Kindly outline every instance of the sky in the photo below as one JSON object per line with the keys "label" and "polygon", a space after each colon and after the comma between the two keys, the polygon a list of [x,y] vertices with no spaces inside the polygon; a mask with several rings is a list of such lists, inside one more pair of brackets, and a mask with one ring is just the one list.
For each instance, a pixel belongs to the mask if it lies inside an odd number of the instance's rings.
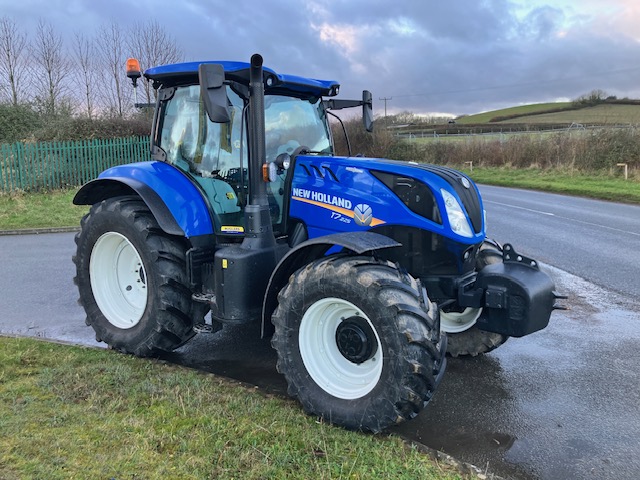
{"label": "sky", "polygon": [[373,92],[375,113],[383,113],[385,101],[389,113],[408,111],[418,114],[448,113],[453,115],[468,114],[522,104],[571,100],[597,89],[618,97],[640,98],[640,2],[636,0],[432,0],[135,0],[0,0],[0,15],[12,17],[19,27],[32,35],[40,18],[50,23],[71,42],[75,32],[93,35],[102,25],[117,22],[126,29],[146,20],[157,20],[177,42],[187,61],[208,60],[248,60],[253,53],[261,53],[266,65],[278,72],[339,81],[342,87],[339,98],[360,98],[363,88]]}

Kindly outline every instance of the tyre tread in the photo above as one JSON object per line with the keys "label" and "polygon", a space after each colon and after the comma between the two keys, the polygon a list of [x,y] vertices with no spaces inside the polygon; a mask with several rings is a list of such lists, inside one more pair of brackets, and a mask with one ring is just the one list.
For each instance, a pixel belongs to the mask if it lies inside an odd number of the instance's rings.
{"label": "tyre tread", "polygon": [[[424,307],[422,285],[392,263],[370,257],[354,257],[337,255],[323,258],[309,264],[290,276],[288,284],[279,293],[279,305],[272,318],[275,328],[272,344],[278,353],[277,370],[285,376],[288,384],[288,394],[299,399],[307,413],[319,415],[324,419],[349,428],[378,432],[389,426],[412,418],[428,404],[435,390],[437,374],[441,368],[442,348],[439,348],[440,336],[438,320],[429,315],[428,311],[437,312],[436,308]],[[297,308],[296,296],[318,284],[322,285],[325,280],[346,277],[345,286],[350,284],[357,288],[363,288],[391,313],[389,321],[404,343],[399,361],[400,379],[396,385],[385,389],[381,398],[367,405],[376,405],[376,412],[367,407],[361,416],[349,415],[319,404],[307,387],[299,368],[292,368],[291,362],[297,348],[296,329],[289,324],[291,311]],[[303,312],[297,312],[301,318]]]}
{"label": "tyre tread", "polygon": [[[76,266],[76,275],[73,280],[80,290],[79,303],[84,307],[87,314],[86,324],[92,326],[96,332],[96,338],[107,343],[114,349],[144,357],[154,355],[162,351],[171,351],[179,347],[195,335],[193,328],[194,319],[190,288],[186,276],[186,245],[184,239],[169,235],[162,231],[145,203],[137,197],[126,196],[110,198],[93,205],[81,221],[81,231],[75,235],[74,240],[78,248],[73,260]],[[85,237],[90,229],[99,226],[101,215],[115,215],[121,218],[146,240],[145,245],[149,250],[154,269],[157,269],[159,282],[156,291],[148,293],[156,296],[154,312],[145,312],[153,316],[150,320],[152,324],[144,338],[134,338],[132,334],[130,341],[122,340],[128,335],[114,335],[93,299],[90,286],[85,285],[89,280],[87,267],[91,251],[92,245],[85,245]]]}

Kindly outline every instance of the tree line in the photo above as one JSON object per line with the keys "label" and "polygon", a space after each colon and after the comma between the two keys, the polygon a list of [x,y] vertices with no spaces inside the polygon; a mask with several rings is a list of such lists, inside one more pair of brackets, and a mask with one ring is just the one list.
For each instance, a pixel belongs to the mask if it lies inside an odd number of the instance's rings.
{"label": "tree line", "polygon": [[[161,24],[152,20],[126,28],[115,22],[102,24],[91,36],[76,31],[71,40],[65,38],[48,22],[40,20],[34,33],[28,33],[10,16],[0,16],[0,108],[0,116],[52,118],[68,117],[79,118],[90,121],[99,119],[120,120],[135,116],[132,97],[133,91],[126,76],[125,65],[127,57],[136,57],[139,61],[143,70],[152,66],[183,61],[184,55],[174,39]],[[148,82],[144,81],[141,85],[147,102],[154,101],[154,94]]]}

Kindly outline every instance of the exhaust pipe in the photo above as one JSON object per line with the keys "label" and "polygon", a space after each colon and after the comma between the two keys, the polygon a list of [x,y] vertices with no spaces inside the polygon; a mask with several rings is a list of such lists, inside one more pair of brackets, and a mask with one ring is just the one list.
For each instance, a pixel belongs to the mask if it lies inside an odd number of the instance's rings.
{"label": "exhaust pipe", "polygon": [[250,140],[250,158],[249,162],[250,166],[249,170],[250,174],[250,194],[249,203],[255,205],[265,205],[268,207],[266,184],[262,179],[262,166],[266,161],[266,151],[264,105],[263,60],[262,56],[258,54],[254,54],[251,58],[250,69],[250,82],[249,87],[250,93],[249,104],[250,120],[249,118]]}
{"label": "exhaust pipe", "polygon": [[263,70],[263,59],[261,55],[255,53],[251,58],[250,68],[249,101],[249,136],[250,148],[249,171],[249,203],[245,209],[245,238],[243,242],[243,248],[252,249],[274,249],[276,243],[272,228],[266,183],[262,179],[262,166],[266,161],[265,126],[264,112],[265,108]]}

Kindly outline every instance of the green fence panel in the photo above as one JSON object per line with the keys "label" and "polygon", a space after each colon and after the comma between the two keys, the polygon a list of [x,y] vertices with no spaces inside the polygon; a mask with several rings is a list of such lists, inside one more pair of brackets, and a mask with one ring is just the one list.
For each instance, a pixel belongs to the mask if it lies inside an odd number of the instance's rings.
{"label": "green fence panel", "polygon": [[0,191],[4,191],[6,187],[6,174],[5,172],[6,168],[4,160],[6,158],[9,157],[8,150],[8,145],[0,145],[0,157],[4,161],[0,161]]}
{"label": "green fence panel", "polygon": [[130,163],[149,160],[149,137],[130,137],[126,138],[80,140],[78,141],[55,141],[51,142],[0,144],[0,193],[7,193],[18,190],[32,190],[53,189],[79,186],[96,177],[103,171],[114,166]]}

